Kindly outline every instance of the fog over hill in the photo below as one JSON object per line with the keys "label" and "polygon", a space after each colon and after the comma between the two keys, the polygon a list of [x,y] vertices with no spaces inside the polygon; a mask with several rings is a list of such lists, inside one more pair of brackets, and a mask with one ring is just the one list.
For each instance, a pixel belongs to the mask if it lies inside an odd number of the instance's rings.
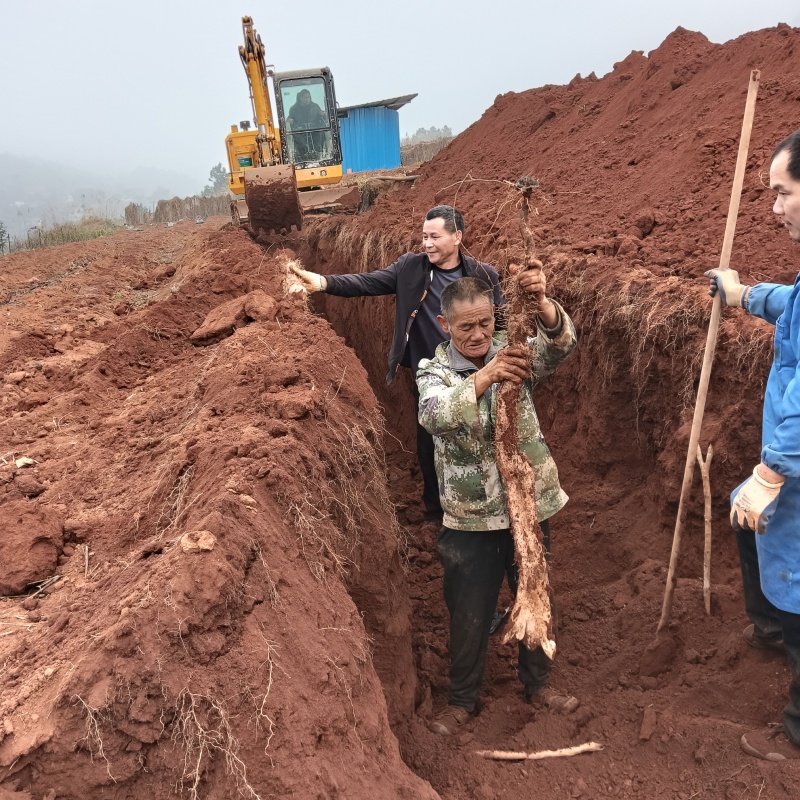
{"label": "fog over hill", "polygon": [[121,172],[99,163],[94,171],[36,159],[0,154],[0,220],[12,236],[24,236],[28,229],[37,225],[76,220],[87,214],[97,214],[111,218],[121,218],[125,205],[132,201],[152,206],[160,199],[190,195],[200,192],[205,182],[205,178],[195,178],[176,172],[140,167]]}

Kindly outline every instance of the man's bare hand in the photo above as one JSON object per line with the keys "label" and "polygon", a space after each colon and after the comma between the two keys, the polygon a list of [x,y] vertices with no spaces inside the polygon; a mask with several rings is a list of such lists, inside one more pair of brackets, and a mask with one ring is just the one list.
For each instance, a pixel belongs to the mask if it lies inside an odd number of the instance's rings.
{"label": "man's bare hand", "polygon": [[542,263],[537,259],[531,259],[526,267],[513,263],[509,265],[509,271],[514,275],[518,275],[518,285],[533,303],[543,323],[546,328],[555,328],[559,319],[558,312],[555,305],[546,297],[547,282]]}
{"label": "man's bare hand", "polygon": [[531,259],[526,267],[516,264],[509,264],[509,271],[515,275],[519,275],[518,280],[518,284],[521,289],[525,293],[540,306],[546,299],[546,293],[547,283],[542,264],[538,259]]}
{"label": "man's bare hand", "polygon": [[325,277],[317,273],[302,269],[291,263],[290,268],[294,274],[300,281],[307,292],[311,294],[323,291],[327,288],[327,281]]}
{"label": "man's bare hand", "polygon": [[524,346],[511,346],[498,352],[496,356],[475,374],[475,384],[476,394],[479,398],[492,384],[507,381],[518,384],[531,375],[531,355],[529,349]]}

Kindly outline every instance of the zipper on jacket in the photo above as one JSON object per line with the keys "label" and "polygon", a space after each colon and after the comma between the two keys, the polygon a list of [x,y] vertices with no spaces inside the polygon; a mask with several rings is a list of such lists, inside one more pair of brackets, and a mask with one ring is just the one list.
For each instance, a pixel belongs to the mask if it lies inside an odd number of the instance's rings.
{"label": "zipper on jacket", "polygon": [[424,288],[423,294],[416,308],[411,314],[405,330],[406,342],[407,345],[409,339],[410,329],[426,297],[432,281],[433,270],[431,270],[427,277],[426,284]]}

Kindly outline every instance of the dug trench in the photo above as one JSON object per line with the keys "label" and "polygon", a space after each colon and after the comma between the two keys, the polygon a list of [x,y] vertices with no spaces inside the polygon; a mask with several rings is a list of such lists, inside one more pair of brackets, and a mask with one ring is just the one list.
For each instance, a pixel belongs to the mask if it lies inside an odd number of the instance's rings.
{"label": "dug trench", "polygon": [[[795,795],[798,765],[757,762],[738,749],[741,732],[779,718],[789,674],[781,660],[746,646],[737,556],[726,522],[727,494],[758,456],[760,399],[770,356],[770,328],[733,312],[724,316],[701,445],[713,444],[714,537],[711,616],[704,612],[701,586],[702,498],[696,477],[670,628],[675,651],[641,665],[658,620],[709,304],[701,272],[718,256],[747,73],[758,65],[763,79],[734,254],[745,280],[794,278],[792,246],[774,226],[759,173],[798,103],[796,30],[781,26],[719,46],[680,28],[648,56],[634,52],[605,76],[500,97],[482,118],[421,169],[416,183],[381,195],[368,215],[314,219],[300,235],[263,248],[221,220],[122,232],[110,238],[3,258],[0,351],[0,527],[3,533],[0,612],[0,797],[27,800],[82,798],[380,797],[435,798],[789,798]],[[553,521],[553,578],[559,625],[553,682],[582,701],[575,715],[560,716],[523,704],[511,649],[492,639],[480,713],[454,739],[427,730],[430,714],[446,702],[447,618],[435,550],[436,526],[421,521],[409,375],[384,385],[393,310],[391,298],[304,298],[289,291],[280,251],[290,249],[307,267],[327,274],[380,268],[417,244],[425,209],[449,201],[465,211],[469,252],[501,268],[517,227],[511,183],[523,173],[541,178],[533,228],[551,290],[573,317],[581,341],[567,363],[536,392],[537,411],[571,501]],[[591,741],[604,751],[551,762],[485,762],[474,750],[536,751]]]}
{"label": "dug trench", "polygon": [[[790,797],[791,777],[770,772],[738,751],[741,732],[779,716],[789,672],[784,665],[748,648],[740,636],[744,624],[737,555],[725,525],[727,498],[722,487],[736,484],[739,464],[757,449],[757,415],[739,426],[743,438],[726,436],[723,396],[717,396],[707,416],[703,446],[714,441],[715,521],[712,616],[704,615],[702,591],[703,498],[698,475],[685,541],[670,632],[676,648],[643,660],[659,618],[677,502],[709,304],[704,285],[690,286],[679,280],[658,281],[634,268],[620,268],[619,257],[593,256],[556,246],[541,251],[553,292],[573,316],[581,343],[567,364],[538,389],[535,405],[571,502],[553,521],[552,579],[558,606],[558,644],[553,683],[581,699],[579,712],[564,718],[524,705],[515,672],[516,648],[492,639],[480,713],[460,736],[445,740],[426,731],[431,713],[446,704],[448,618],[435,550],[438,525],[421,522],[420,489],[414,456],[414,410],[408,373],[386,387],[386,357],[394,312],[392,299],[315,298],[314,306],[357,353],[388,421],[388,462],[404,479],[391,481],[390,492],[409,542],[407,579],[410,587],[414,659],[417,673],[416,712],[407,724],[395,727],[406,762],[444,797],[506,798],[547,788],[546,797],[746,797],[751,787],[769,786],[772,797]],[[336,220],[319,222],[301,256],[308,268],[335,274],[387,262],[388,252],[400,253],[416,245],[417,230],[409,224],[406,237],[369,237],[374,221],[363,223],[357,237]],[[474,751],[492,749],[528,752],[568,747],[590,741],[603,743],[604,754],[539,763],[535,766],[484,763]],[[743,360],[753,359],[766,370],[770,341],[757,326],[740,344],[747,357],[729,341],[717,364],[720,388]],[[483,219],[469,216],[479,238]],[[742,379],[757,385],[756,368]],[[355,243],[349,254],[341,251],[347,241]],[[502,603],[512,602],[506,588]]]}

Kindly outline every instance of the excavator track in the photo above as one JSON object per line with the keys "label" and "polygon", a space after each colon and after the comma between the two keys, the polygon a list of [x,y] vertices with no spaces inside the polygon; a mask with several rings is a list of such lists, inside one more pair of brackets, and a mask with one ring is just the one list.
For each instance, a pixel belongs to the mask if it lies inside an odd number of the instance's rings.
{"label": "excavator track", "polygon": [[[295,229],[299,232],[302,228],[303,214],[297,189],[294,166],[290,164],[255,168],[245,170],[244,179],[247,227],[255,238],[265,235],[288,233]],[[244,222],[244,210],[239,210],[239,219]]]}

